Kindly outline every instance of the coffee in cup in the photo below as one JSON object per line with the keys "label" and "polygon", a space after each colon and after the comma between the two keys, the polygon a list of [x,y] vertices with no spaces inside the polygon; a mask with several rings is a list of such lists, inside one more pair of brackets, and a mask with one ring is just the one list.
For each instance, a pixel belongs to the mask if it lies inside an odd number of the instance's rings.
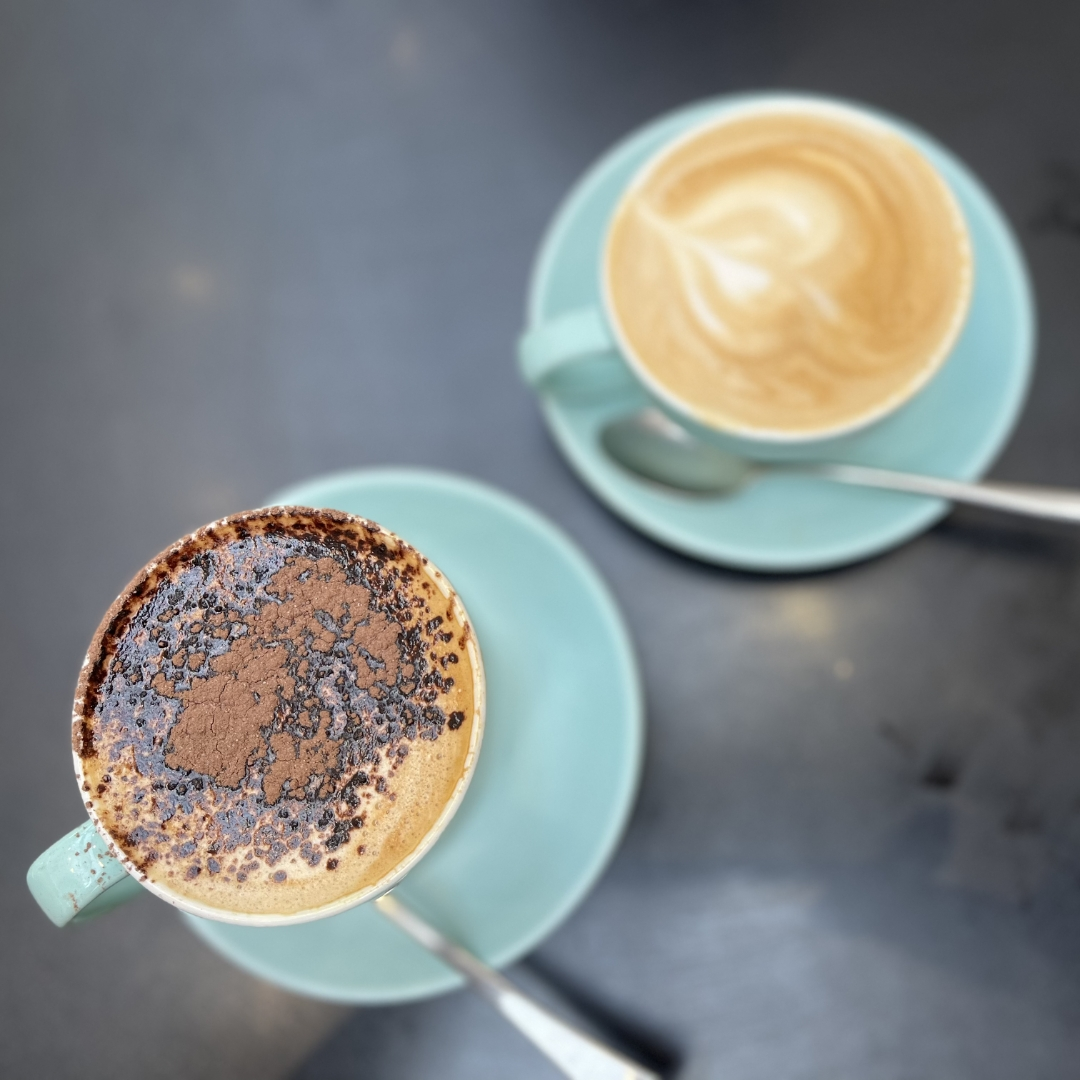
{"label": "coffee in cup", "polygon": [[812,98],[779,96],[733,106],[664,146],[645,163],[623,191],[608,226],[600,262],[605,328],[574,311],[562,327],[532,330],[522,341],[522,367],[534,383],[565,361],[615,345],[639,380],[663,403],[689,419],[720,433],[766,441],[793,442],[842,434],[868,424],[909,399],[942,366],[963,327],[972,291],[973,259],[966,223],[956,200],[929,160],[899,128],[851,106]]}
{"label": "coffee in cup", "polygon": [[87,810],[116,857],[151,891],[196,914],[237,922],[282,924],[331,914],[387,890],[430,847],[459,804],[473,771],[483,726],[484,684],[479,651],[463,605],[440,572],[418,551],[372,522],[334,511],[278,506],[222,519],[177,542],[145,568],[112,606],[95,634],[80,676],[73,718],[74,763]]}

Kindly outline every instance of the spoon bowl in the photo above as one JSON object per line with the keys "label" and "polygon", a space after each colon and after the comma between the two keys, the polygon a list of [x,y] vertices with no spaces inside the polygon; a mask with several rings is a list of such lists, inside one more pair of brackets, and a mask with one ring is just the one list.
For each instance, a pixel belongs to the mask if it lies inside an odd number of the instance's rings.
{"label": "spoon bowl", "polygon": [[614,420],[602,430],[600,440],[605,453],[629,472],[667,488],[704,496],[730,495],[753,480],[763,467],[697,438],[657,408],[647,408]]}

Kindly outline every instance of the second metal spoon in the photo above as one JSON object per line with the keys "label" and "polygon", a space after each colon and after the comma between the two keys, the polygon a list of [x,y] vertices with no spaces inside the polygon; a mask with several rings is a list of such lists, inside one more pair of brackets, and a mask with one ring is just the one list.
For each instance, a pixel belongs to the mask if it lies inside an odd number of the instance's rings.
{"label": "second metal spoon", "polygon": [[466,977],[471,985],[565,1074],[575,1080],[661,1080],[657,1074],[624,1056],[556,1015],[459,945],[449,940],[391,893],[377,898],[373,904],[382,914],[416,941]]}
{"label": "second metal spoon", "polygon": [[657,408],[647,408],[612,421],[601,432],[601,444],[609,456],[624,468],[638,476],[668,488],[704,496],[728,496],[767,473],[783,473],[814,477],[842,483],[933,497],[1042,518],[1080,523],[1080,492],[1038,486],[989,482],[974,483],[857,465],[810,462],[760,462],[748,460],[698,438]]}

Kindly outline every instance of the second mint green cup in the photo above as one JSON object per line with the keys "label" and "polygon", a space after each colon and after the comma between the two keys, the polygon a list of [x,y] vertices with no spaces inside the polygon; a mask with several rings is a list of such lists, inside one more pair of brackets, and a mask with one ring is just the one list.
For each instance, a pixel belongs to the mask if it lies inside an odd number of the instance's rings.
{"label": "second mint green cup", "polygon": [[937,147],[927,135],[903,122],[866,107],[817,95],[763,92],[730,98],[699,122],[656,148],[612,199],[611,220],[617,215],[624,200],[673,151],[706,131],[745,117],[792,113],[833,119],[852,128],[895,135],[915,149],[941,179],[941,197],[950,205],[956,230],[966,251],[967,285],[961,292],[947,333],[941,338],[916,379],[898,393],[851,421],[807,434],[745,429],[704,420],[692,401],[681,399],[654,378],[628,342],[613,304],[605,271],[610,225],[596,267],[598,304],[565,311],[552,320],[528,326],[518,342],[518,363],[523,378],[536,392],[572,397],[578,386],[604,386],[604,377],[593,374],[606,368],[615,379],[631,377],[672,417],[699,436],[752,459],[820,457],[831,442],[870,426],[899,410],[915,397],[945,364],[965,324],[970,301],[974,262],[964,214],[933,161]]}

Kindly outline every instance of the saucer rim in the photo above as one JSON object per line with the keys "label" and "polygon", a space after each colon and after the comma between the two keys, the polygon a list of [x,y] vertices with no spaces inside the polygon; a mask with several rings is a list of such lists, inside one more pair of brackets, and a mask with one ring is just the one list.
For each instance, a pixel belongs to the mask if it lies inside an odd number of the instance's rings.
{"label": "saucer rim", "polygon": [[[626,830],[636,802],[644,761],[646,711],[643,681],[633,641],[623,615],[609,586],[583,550],[559,527],[517,497],[481,481],[448,471],[406,466],[374,467],[341,470],[319,475],[276,491],[267,506],[287,501],[294,505],[312,505],[311,493],[323,500],[323,492],[359,484],[388,488],[404,484],[429,484],[441,491],[455,491],[467,498],[478,498],[548,542],[586,586],[591,605],[599,612],[618,659],[618,678],[625,695],[624,717],[620,726],[625,742],[626,764],[610,799],[611,811],[592,848],[590,861],[578,868],[575,879],[542,919],[537,919],[500,948],[480,957],[495,968],[502,968],[525,956],[559,927],[588,896],[612,860]],[[347,1005],[393,1004],[425,999],[465,986],[464,978],[447,968],[440,975],[382,992],[349,992],[327,987],[316,979],[284,975],[279,967],[264,963],[229,937],[234,927],[184,914],[184,919],[199,938],[241,969],[283,988],[316,999]],[[456,591],[458,582],[447,578]]]}
{"label": "saucer rim", "polygon": [[[950,479],[977,480],[989,470],[1015,429],[1028,395],[1033,374],[1036,343],[1036,312],[1032,282],[1017,239],[1006,218],[985,186],[958,156],[921,128],[884,110],[839,96],[783,90],[760,90],[700,99],[651,119],[609,146],[579,177],[559,203],[546,226],[531,267],[526,302],[526,326],[532,330],[552,315],[544,313],[558,256],[575,227],[580,206],[641,148],[669,131],[673,137],[716,114],[745,104],[799,98],[854,108],[890,125],[911,139],[921,152],[940,156],[966,186],[979,219],[993,235],[993,256],[1015,312],[1015,344],[1011,349],[1008,386],[996,415],[986,425],[980,452],[971,452],[963,469],[942,470]],[[564,415],[570,411],[555,394],[540,392],[535,395],[546,426],[560,452],[576,476],[602,504],[636,530],[665,547],[708,563],[735,569],[774,574],[823,571],[867,560],[900,546],[930,528],[950,512],[951,504],[939,499],[921,499],[899,518],[871,531],[860,528],[837,540],[810,547],[796,543],[763,552],[729,541],[708,526],[696,527],[673,522],[639,499],[635,489],[617,490],[593,464],[604,456],[593,439],[581,438]],[[964,209],[964,201],[947,175],[944,179]],[[672,492],[671,498],[681,500],[688,497]],[[607,213],[618,203],[614,194]],[[597,309],[604,310],[598,291]]]}

